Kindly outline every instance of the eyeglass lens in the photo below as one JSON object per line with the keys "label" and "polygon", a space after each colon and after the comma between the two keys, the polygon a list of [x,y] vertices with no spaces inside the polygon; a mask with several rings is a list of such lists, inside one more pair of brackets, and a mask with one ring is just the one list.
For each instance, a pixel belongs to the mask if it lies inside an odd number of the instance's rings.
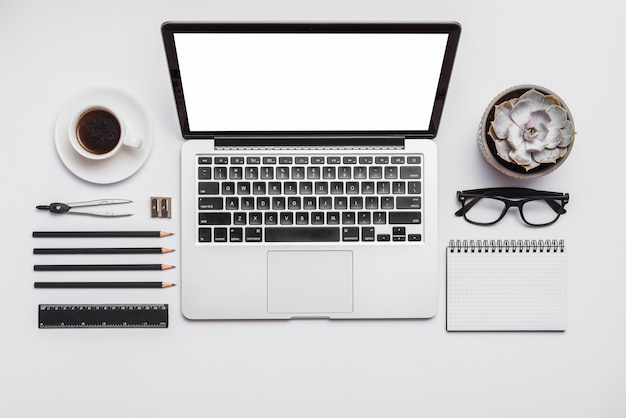
{"label": "eyeglass lens", "polygon": [[[488,197],[475,197],[467,199],[464,207],[469,208],[465,213],[465,217],[468,221],[480,224],[488,224],[495,223],[503,217],[507,208],[505,201],[499,199]],[[544,199],[525,201],[521,207],[521,214],[522,218],[526,223],[537,226],[544,225],[554,222],[558,218],[561,213],[562,207],[562,202],[551,199],[552,206]]]}

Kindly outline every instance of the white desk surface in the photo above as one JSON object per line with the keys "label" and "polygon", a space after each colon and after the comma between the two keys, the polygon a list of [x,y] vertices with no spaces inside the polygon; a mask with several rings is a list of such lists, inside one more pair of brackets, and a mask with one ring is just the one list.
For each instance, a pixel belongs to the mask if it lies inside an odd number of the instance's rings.
{"label": "white desk surface", "polygon": [[[0,415],[8,417],[397,417],[626,417],[626,278],[623,272],[626,195],[621,186],[626,146],[622,130],[626,94],[625,7],[616,1],[529,0],[524,2],[441,0],[429,2],[403,1],[198,1],[108,0],[104,2],[4,0],[0,2],[0,133],[3,146],[1,165],[2,291],[0,295]],[[162,21],[182,20],[457,20],[463,31],[439,137],[440,181],[440,312],[434,319],[413,321],[351,321],[189,322],[180,315],[179,288],[159,290],[34,290],[33,281],[43,278],[31,266],[41,261],[31,251],[42,244],[31,237],[32,231],[46,229],[161,229],[179,233],[179,151],[182,144],[160,36]],[[569,329],[563,333],[446,333],[445,328],[445,245],[451,238],[565,238],[569,251]],[[57,112],[69,97],[94,84],[114,85],[139,99],[154,126],[155,142],[149,159],[135,176],[114,185],[98,186],[79,179],[67,170],[54,151],[53,130]],[[572,155],[556,172],[534,181],[516,181],[499,174],[480,157],[475,138],[483,109],[499,91],[520,83],[540,84],[560,94],[572,111],[578,132]],[[568,211],[555,225],[542,229],[527,229],[512,213],[496,227],[480,228],[455,217],[457,189],[507,185],[524,186],[571,193]],[[41,303],[169,303],[169,329],[38,330],[37,306]],[[37,203],[122,197],[134,200],[132,218],[100,221],[85,217],[55,216],[35,210]],[[175,215],[170,221],[149,218],[149,197],[153,194],[173,197]],[[162,273],[157,279],[179,281],[177,269]],[[157,243],[180,248],[180,234]],[[177,265],[179,252],[159,258]]]}

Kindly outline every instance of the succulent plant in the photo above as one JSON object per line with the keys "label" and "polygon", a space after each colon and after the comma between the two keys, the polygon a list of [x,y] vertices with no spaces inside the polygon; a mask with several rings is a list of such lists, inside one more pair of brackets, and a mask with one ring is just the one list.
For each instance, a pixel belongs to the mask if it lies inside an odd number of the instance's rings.
{"label": "succulent plant", "polygon": [[516,98],[510,99],[495,106],[494,118],[489,128],[488,134],[494,142],[499,157],[508,162],[516,164],[528,171],[545,163],[553,163],[566,155],[575,135],[573,122],[568,119],[568,112],[561,104],[558,98],[553,95],[546,95],[533,88]]}

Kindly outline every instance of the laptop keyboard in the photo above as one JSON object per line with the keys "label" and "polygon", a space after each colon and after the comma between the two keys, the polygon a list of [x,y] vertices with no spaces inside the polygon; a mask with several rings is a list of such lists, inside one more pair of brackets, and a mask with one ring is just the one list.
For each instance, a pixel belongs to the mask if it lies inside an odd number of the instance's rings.
{"label": "laptop keyboard", "polygon": [[198,243],[318,242],[400,242],[413,243],[423,241],[422,213],[422,155],[360,155],[319,156],[279,155],[197,156],[198,183],[197,187]]}

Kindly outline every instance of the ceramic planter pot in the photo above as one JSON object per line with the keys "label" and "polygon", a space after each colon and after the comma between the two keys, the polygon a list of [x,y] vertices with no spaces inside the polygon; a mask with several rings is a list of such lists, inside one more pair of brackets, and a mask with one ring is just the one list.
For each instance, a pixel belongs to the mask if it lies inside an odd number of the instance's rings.
{"label": "ceramic planter pot", "polygon": [[[508,176],[521,179],[531,179],[543,176],[557,169],[566,159],[569,155],[573,146],[574,130],[573,118],[568,108],[561,98],[553,92],[546,88],[534,85],[519,85],[510,88],[504,91],[494,98],[485,111],[480,122],[478,134],[478,145],[482,155],[488,163],[500,172]],[[567,119],[571,124],[571,142],[563,150],[564,155],[560,156],[553,162],[541,162],[535,167],[528,169],[509,158],[509,161],[505,160],[498,152],[495,142],[490,135],[489,131],[494,120],[496,110],[496,106],[515,98],[518,98],[528,91],[533,89],[543,94],[553,96],[558,100],[560,105],[565,111],[567,115]]]}

